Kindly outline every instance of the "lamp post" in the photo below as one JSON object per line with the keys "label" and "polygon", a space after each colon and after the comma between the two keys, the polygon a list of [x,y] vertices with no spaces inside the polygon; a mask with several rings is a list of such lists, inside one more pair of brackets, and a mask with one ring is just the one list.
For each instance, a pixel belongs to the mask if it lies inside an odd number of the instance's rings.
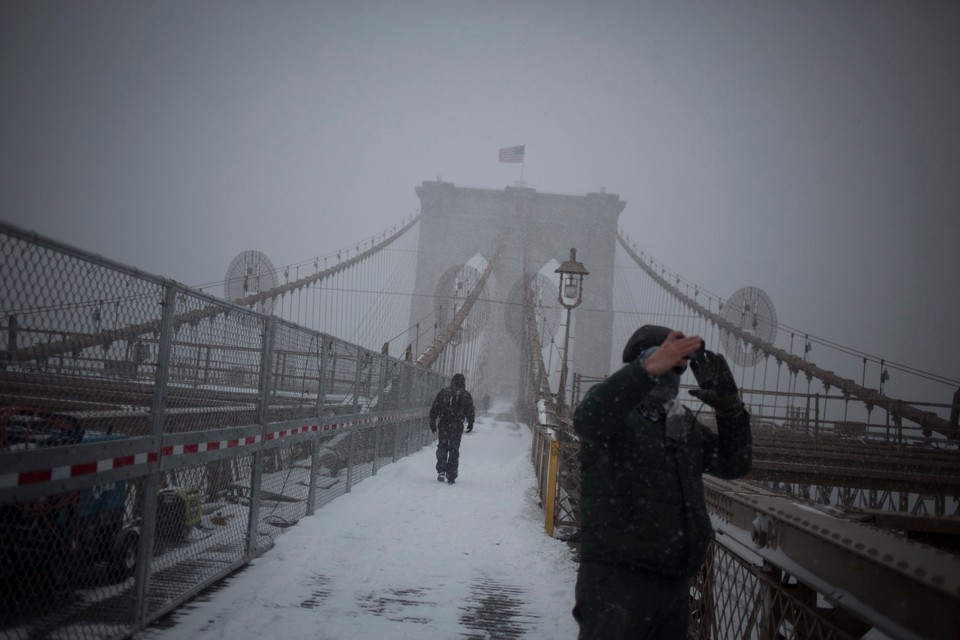
{"label": "lamp post", "polygon": [[567,311],[563,354],[559,388],[557,396],[558,403],[563,417],[568,417],[565,395],[565,391],[567,375],[571,310],[581,304],[583,291],[582,285],[584,276],[589,274],[582,263],[576,260],[576,249],[571,247],[569,260],[562,263],[554,272],[560,274],[560,285],[558,295],[558,301]]}

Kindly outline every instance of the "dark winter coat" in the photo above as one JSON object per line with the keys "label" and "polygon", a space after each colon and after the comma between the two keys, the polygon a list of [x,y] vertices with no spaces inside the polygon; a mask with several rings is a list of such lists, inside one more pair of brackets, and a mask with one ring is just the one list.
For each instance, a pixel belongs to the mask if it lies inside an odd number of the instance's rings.
{"label": "dark winter coat", "polygon": [[730,480],[747,474],[751,463],[750,417],[746,411],[736,418],[718,418],[719,437],[685,409],[686,443],[677,447],[667,441],[664,421],[654,422],[642,416],[637,407],[657,382],[647,373],[638,359],[591,388],[576,408],[573,427],[580,439],[582,561],[616,564],[671,578],[692,577],[700,569],[713,533],[704,498],[703,472]]}
{"label": "dark winter coat", "polygon": [[465,388],[465,380],[463,374],[454,374],[450,386],[442,389],[436,395],[431,407],[429,416],[431,427],[438,425],[440,429],[452,429],[462,431],[465,419],[471,429],[475,419],[475,409],[471,394]]}

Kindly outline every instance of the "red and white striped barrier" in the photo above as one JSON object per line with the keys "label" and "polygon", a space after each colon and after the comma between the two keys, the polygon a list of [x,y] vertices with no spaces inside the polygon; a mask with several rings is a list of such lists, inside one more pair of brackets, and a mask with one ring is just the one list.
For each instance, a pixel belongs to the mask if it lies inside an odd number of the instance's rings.
{"label": "red and white striped barrier", "polygon": [[262,441],[272,441],[287,437],[308,433],[339,430],[386,422],[398,422],[422,416],[422,412],[408,412],[396,415],[373,417],[320,425],[308,425],[275,431],[262,437],[258,435],[233,439],[170,445],[164,445],[159,452],[148,452],[90,461],[68,465],[23,471],[12,473],[0,473],[0,489],[6,489],[49,482],[98,473],[135,465],[157,462],[162,457],[194,454],[259,444]]}
{"label": "red and white striped barrier", "polygon": [[0,489],[5,489],[67,479],[156,461],[160,458],[157,452],[146,452],[136,454],[49,468],[23,471],[15,473],[0,474]]}

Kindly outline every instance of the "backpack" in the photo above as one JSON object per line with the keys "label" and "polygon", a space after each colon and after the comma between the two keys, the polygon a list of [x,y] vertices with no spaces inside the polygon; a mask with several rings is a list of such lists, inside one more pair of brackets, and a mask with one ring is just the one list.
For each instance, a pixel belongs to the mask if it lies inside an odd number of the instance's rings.
{"label": "backpack", "polygon": [[457,424],[462,425],[465,415],[467,393],[466,390],[447,387],[438,395],[436,405],[438,420],[440,424]]}

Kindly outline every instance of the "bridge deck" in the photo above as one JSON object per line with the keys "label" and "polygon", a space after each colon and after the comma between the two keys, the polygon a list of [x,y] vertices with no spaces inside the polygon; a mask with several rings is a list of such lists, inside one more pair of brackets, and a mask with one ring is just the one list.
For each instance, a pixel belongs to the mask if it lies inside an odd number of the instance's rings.
{"label": "bridge deck", "polygon": [[474,432],[463,437],[459,478],[454,486],[437,483],[433,446],[387,466],[279,537],[275,548],[238,573],[138,636],[143,639],[162,640],[195,637],[343,639],[348,638],[415,638],[419,640],[462,638],[575,638],[578,629],[570,614],[577,567],[567,544],[546,537],[529,455],[530,433],[526,427],[494,414],[478,418]]}

